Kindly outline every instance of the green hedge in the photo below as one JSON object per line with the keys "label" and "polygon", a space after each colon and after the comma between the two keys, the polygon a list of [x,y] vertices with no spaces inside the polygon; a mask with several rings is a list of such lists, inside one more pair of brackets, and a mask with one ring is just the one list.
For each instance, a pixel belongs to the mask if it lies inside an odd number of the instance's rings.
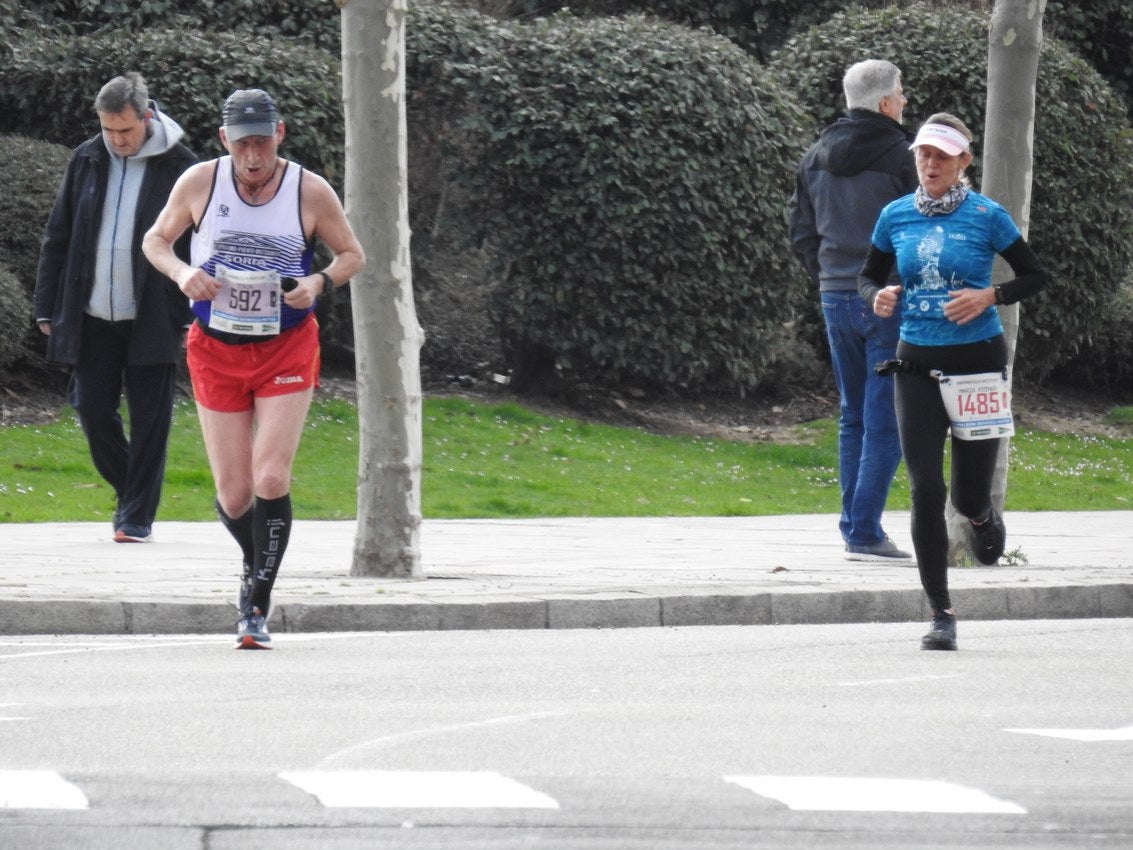
{"label": "green hedge", "polygon": [[99,0],[42,0],[29,10],[29,15],[49,26],[81,34],[115,30],[141,33],[156,29],[179,29],[207,32],[263,34],[266,29],[290,39],[304,41],[339,53],[341,27],[339,10],[332,0],[274,0],[266,3],[260,0]]}
{"label": "green hedge", "polygon": [[[1046,40],[1041,58],[1037,91],[1033,189],[1029,240],[1051,273],[1051,285],[1022,307],[1018,368],[1040,378],[1072,356],[1099,326],[1133,258],[1133,143],[1124,104],[1100,75],[1058,41]],[[888,58],[902,67],[908,102],[906,121],[916,124],[940,109],[958,115],[974,130],[979,154],[986,103],[987,15],[952,9],[892,8],[871,12],[841,15],[789,41],[769,66],[818,118],[814,131],[842,111],[841,75],[849,64],[866,57]],[[982,162],[977,156],[969,173],[978,187]]]}
{"label": "green hedge", "polygon": [[[564,16],[506,28],[463,14],[456,57],[451,56],[453,17],[420,15],[414,16],[419,63],[436,56],[426,71],[434,92],[442,88],[459,106],[458,129],[470,137],[476,156],[462,176],[479,206],[476,220],[499,265],[492,310],[519,387],[556,381],[703,391],[745,392],[759,385],[783,326],[806,300],[806,285],[785,241],[784,212],[806,132],[793,96],[756,62],[724,38],[639,18],[585,20]],[[423,32],[432,32],[440,43],[423,44]]]}
{"label": "green hedge", "polygon": [[[991,0],[816,0],[805,3],[791,0],[613,0],[514,0],[509,4],[496,3],[514,15],[549,14],[568,8],[575,14],[596,15],[650,14],[694,27],[708,27],[728,37],[765,62],[791,36],[829,20],[835,13],[915,5],[927,10],[933,7],[991,9]],[[1060,39],[1087,60],[1126,101],[1127,107],[1133,111],[1133,64],[1129,60],[1129,46],[1133,39],[1133,5],[1126,0],[1091,0],[1087,3],[1064,0],[1047,0],[1044,16],[1045,36]]]}
{"label": "green hedge", "polygon": [[1057,370],[1054,376],[1058,379],[1074,386],[1087,386],[1108,391],[1133,392],[1133,332],[1133,275],[1119,289],[1105,311],[1099,326],[1072,359]]}
{"label": "green hedge", "polygon": [[0,135],[0,254],[7,269],[21,284],[26,294],[30,295],[34,288],[40,242],[58,189],[70,158],[70,150],[63,146],[18,136]]}
{"label": "green hedge", "polygon": [[0,262],[0,371],[5,371],[28,355],[30,349],[27,340],[34,327],[31,316],[33,304],[22,283],[6,265]]}
{"label": "green hedge", "polygon": [[1092,67],[1111,83],[1118,94],[1124,98],[1127,108],[1133,113],[1133,65],[1130,61],[1130,45],[1133,41],[1133,5],[1127,0],[1091,0],[1085,3],[1078,0],[1048,0],[1044,17],[1044,35],[1058,39],[1070,46],[1090,63]]}
{"label": "green hedge", "polygon": [[342,184],[343,147],[339,56],[309,45],[278,41],[270,36],[228,32],[207,33],[166,29],[140,32],[102,31],[87,35],[68,35],[57,31],[23,39],[11,62],[0,69],[0,112],[10,124],[6,129],[73,147],[98,131],[93,102],[101,86],[109,79],[128,70],[137,70],[149,81],[151,97],[187,131],[187,143],[204,159],[223,153],[217,137],[221,106],[233,89],[262,87],[273,95],[287,124],[285,155],[325,175],[336,187]]}
{"label": "green hedge", "polygon": [[[514,11],[518,14],[528,15],[536,13],[547,15],[566,9],[577,15],[597,16],[650,15],[694,28],[707,28],[728,38],[756,57],[764,60],[793,33],[823,21],[849,4],[848,0],[815,0],[805,3],[794,0],[666,0],[571,0],[565,3],[558,0],[544,0],[540,2],[518,3]],[[866,0],[865,5],[876,4],[883,0]]]}

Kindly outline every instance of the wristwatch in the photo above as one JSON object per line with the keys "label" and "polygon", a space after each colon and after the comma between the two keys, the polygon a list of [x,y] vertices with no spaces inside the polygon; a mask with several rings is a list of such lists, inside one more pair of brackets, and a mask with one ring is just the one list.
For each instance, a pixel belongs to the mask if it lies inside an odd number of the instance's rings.
{"label": "wristwatch", "polygon": [[[334,282],[330,275],[324,271],[319,272],[319,273],[323,280],[323,294],[327,294],[334,289]],[[997,298],[998,300],[998,293]]]}
{"label": "wristwatch", "polygon": [[1005,300],[1002,285],[997,284],[993,286],[994,294],[994,301],[996,305],[1005,305]]}

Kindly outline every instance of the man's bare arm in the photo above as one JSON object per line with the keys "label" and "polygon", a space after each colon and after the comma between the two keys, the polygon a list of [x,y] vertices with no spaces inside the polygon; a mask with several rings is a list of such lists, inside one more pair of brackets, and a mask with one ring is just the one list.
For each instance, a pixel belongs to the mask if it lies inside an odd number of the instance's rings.
{"label": "man's bare arm", "polygon": [[304,176],[312,178],[304,187],[305,205],[309,204],[309,210],[314,227],[314,235],[334,253],[334,261],[325,269],[339,285],[351,278],[366,264],[364,252],[350,225],[341,202],[331,186],[322,177],[306,172]]}
{"label": "man's bare arm", "polygon": [[142,245],[143,252],[152,265],[176,283],[187,296],[195,300],[211,300],[218,290],[218,283],[201,269],[184,262],[174,253],[174,244],[189,227],[193,226],[207,200],[211,187],[215,162],[200,163],[186,171],[177,181],[164,208],[143,238]]}

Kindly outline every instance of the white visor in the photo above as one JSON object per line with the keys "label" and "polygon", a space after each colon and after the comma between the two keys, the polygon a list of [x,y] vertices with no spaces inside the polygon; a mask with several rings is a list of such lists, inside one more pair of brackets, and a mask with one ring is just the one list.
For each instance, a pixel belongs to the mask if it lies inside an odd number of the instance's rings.
{"label": "white visor", "polygon": [[925,124],[919,131],[914,142],[910,145],[910,149],[915,149],[923,144],[935,147],[954,157],[970,150],[968,139],[959,131],[949,126],[941,124]]}

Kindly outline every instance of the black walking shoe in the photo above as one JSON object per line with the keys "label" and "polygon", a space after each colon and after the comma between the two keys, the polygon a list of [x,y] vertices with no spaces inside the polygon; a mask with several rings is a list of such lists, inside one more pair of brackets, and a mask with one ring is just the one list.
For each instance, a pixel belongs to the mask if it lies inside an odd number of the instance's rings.
{"label": "black walking shoe", "polygon": [[980,563],[989,566],[994,565],[1004,553],[1006,538],[1006,529],[1002,517],[993,507],[990,514],[982,523],[978,523],[974,520],[970,520],[974,537],[973,548],[976,556]]}
{"label": "black walking shoe", "polygon": [[934,612],[930,632],[922,637],[921,646],[922,650],[957,650],[956,633],[956,617],[952,614],[941,612]]}

